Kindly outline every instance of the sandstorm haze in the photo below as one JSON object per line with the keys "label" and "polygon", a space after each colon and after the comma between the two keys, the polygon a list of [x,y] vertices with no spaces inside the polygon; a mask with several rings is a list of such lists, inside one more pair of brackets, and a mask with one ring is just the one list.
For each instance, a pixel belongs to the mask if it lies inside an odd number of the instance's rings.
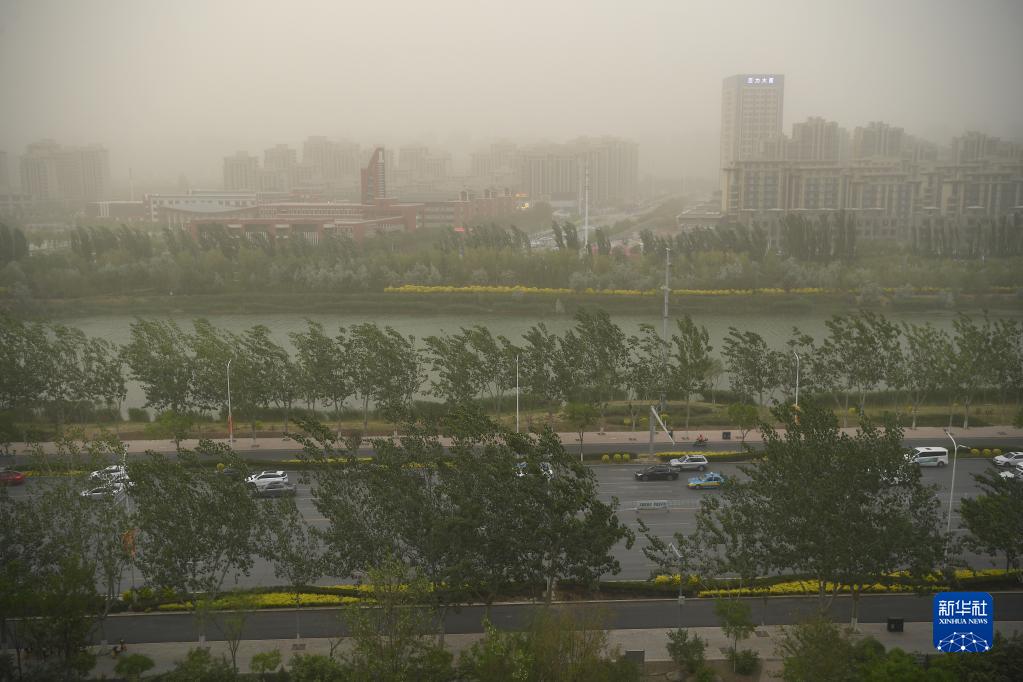
{"label": "sandstorm haze", "polygon": [[52,138],[66,144],[102,143],[109,149],[113,185],[124,186],[130,167],[139,181],[162,182],[186,173],[193,184],[218,184],[224,156],[242,148],[257,153],[277,143],[297,144],[308,135],[343,137],[365,144],[421,143],[450,150],[460,166],[468,152],[497,139],[562,141],[580,135],[617,135],[639,142],[640,172],[667,178],[716,176],[722,78],[737,73],[777,73],[786,75],[784,129],[809,116],[823,116],[849,128],[879,119],[941,144],[968,129],[1016,140],[1023,139],[1023,96],[1018,69],[1023,62],[1023,4],[1011,1],[801,2],[458,2],[337,3],[319,2],[73,2],[1,0],[0,5],[0,148],[14,156],[35,139]]}

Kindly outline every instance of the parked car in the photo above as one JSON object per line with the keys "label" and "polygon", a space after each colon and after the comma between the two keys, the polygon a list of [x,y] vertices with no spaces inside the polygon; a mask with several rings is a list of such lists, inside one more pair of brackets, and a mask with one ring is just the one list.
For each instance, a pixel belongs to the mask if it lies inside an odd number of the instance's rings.
{"label": "parked car", "polygon": [[[553,478],[554,472],[552,465],[547,462],[539,462],[538,467],[540,474],[549,480]],[[526,462],[521,461],[515,464],[515,476],[521,478],[526,476],[528,472],[528,466]]]}
{"label": "parked car", "polygon": [[1000,477],[1007,479],[1013,479],[1019,481],[1023,481],[1023,462],[1013,468],[999,472]]}
{"label": "parked car", "polygon": [[119,482],[110,481],[94,488],[84,490],[80,493],[81,497],[93,500],[101,500],[113,498],[117,500],[123,497],[125,493],[125,485]]}
{"label": "parked car", "polygon": [[24,484],[26,477],[24,473],[5,467],[0,469],[0,485],[20,485]]}
{"label": "parked car", "polygon": [[1014,467],[1020,464],[1023,464],[1023,451],[1016,451],[1014,452],[1008,452],[1004,454],[995,456],[992,461],[995,466],[1004,467]]}
{"label": "parked car", "polygon": [[667,465],[662,464],[659,464],[646,467],[634,473],[636,479],[641,481],[654,480],[677,480],[679,476],[678,472]]}
{"label": "parked car", "polygon": [[278,470],[273,471],[264,471],[250,475],[244,480],[247,484],[257,489],[261,489],[270,483],[275,482],[289,482],[288,476],[284,471]]}
{"label": "parked car", "polygon": [[122,482],[127,480],[128,476],[126,468],[121,465],[112,465],[100,470],[91,472],[89,476],[89,480],[95,482]]}
{"label": "parked car", "polygon": [[703,489],[718,488],[725,482],[725,477],[719,473],[713,472],[709,472],[700,476],[690,478],[687,485],[691,489]]}
{"label": "parked car", "polygon": [[253,493],[256,497],[265,498],[277,498],[296,494],[296,485],[287,481],[271,481],[261,487],[253,489]]}
{"label": "parked car", "polygon": [[684,457],[671,459],[669,463],[670,467],[676,470],[692,470],[705,471],[708,465],[708,460],[706,456],[702,455],[685,455]]}
{"label": "parked car", "polygon": [[942,467],[947,465],[949,461],[949,454],[947,448],[941,447],[924,446],[915,448],[906,455],[909,461],[922,467],[927,466]]}

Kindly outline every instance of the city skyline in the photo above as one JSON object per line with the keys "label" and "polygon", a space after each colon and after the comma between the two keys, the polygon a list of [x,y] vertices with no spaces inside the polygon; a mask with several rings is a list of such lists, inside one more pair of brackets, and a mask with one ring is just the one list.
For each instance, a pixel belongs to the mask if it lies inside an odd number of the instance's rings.
{"label": "city skyline", "polygon": [[[784,73],[788,80],[783,127],[816,115],[851,128],[882,120],[940,144],[970,129],[1013,141],[1023,138],[1023,95],[1009,86],[1023,50],[1012,34],[1023,22],[1023,8],[1014,3],[988,2],[982,12],[955,3],[913,1],[890,7],[872,1],[849,6],[794,2],[780,6],[647,3],[623,13],[613,4],[566,3],[522,8],[516,15],[479,3],[407,4],[397,12],[368,8],[339,12],[328,6],[238,3],[155,5],[112,2],[88,6],[46,2],[8,2],[0,10],[0,79],[5,91],[0,147],[12,159],[31,142],[48,137],[76,146],[99,142],[111,150],[113,185],[125,186],[129,167],[137,184],[172,179],[183,173],[199,186],[221,177],[221,160],[239,149],[260,150],[279,142],[296,145],[309,134],[395,147],[417,144],[449,150],[460,164],[476,149],[504,138],[521,142],[608,135],[637,140],[642,174],[714,177],[719,162],[720,80],[738,72]],[[339,23],[381,26],[380,31],[348,31],[342,41],[327,37]],[[383,44],[385,56],[369,63],[364,56]],[[522,50],[525,45],[549,45],[549,50]]]}

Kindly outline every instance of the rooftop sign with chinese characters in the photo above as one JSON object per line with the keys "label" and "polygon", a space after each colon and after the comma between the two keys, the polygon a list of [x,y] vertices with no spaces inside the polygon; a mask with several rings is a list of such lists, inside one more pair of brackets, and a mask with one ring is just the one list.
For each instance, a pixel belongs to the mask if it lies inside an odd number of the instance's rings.
{"label": "rooftop sign with chinese characters", "polygon": [[776,78],[778,83],[780,83],[780,77],[772,75],[750,75],[745,77],[745,85],[772,85],[776,84]]}

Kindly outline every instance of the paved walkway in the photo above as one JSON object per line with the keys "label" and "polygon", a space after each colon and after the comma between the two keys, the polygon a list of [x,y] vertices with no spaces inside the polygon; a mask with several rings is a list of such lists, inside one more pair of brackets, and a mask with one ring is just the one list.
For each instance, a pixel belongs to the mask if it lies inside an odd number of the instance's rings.
{"label": "paved walkway", "polygon": [[[738,428],[716,428],[714,429],[692,429],[687,432],[680,429],[674,432],[676,448],[680,450],[693,450],[693,439],[702,434],[708,439],[710,450],[732,449],[742,449],[741,432]],[[954,428],[950,432],[958,444],[969,446],[973,439],[1008,439],[1023,445],[1023,430],[1008,426],[989,426],[966,429]],[[611,449],[619,445],[642,446],[649,442],[648,431],[585,432],[584,443],[588,445],[602,444]],[[259,451],[296,450],[300,447],[294,440],[279,437],[273,438],[261,438],[236,437],[233,448],[242,455]],[[950,446],[949,437],[941,427],[920,427],[916,429],[905,429],[904,434],[905,439],[924,439],[932,441],[934,445]],[[127,440],[128,453],[142,453],[147,451],[174,452],[174,441],[165,440]],[[560,432],[558,436],[567,448],[578,443],[578,433]],[[655,436],[655,444],[662,447],[670,444],[669,436],[659,431]],[[750,431],[746,436],[746,443],[758,444],[763,441],[758,431]],[[29,449],[26,443],[12,443],[12,449],[19,454],[23,454]],[[181,442],[182,448],[193,449],[198,443],[198,439],[189,439]],[[45,443],[41,445],[46,453],[55,451],[54,443]],[[846,428],[842,432],[855,433],[856,428]],[[726,431],[731,435],[728,439],[723,438]],[[450,439],[441,438],[446,445]]]}
{"label": "paved walkway", "polygon": [[[295,654],[314,654],[329,655],[332,641],[328,639],[313,638],[297,640],[244,640],[240,642],[237,657],[240,672],[249,672],[252,655],[279,649],[285,663]],[[888,649],[899,648],[912,653],[934,653],[931,640],[932,628],[930,623],[911,622],[905,624],[905,631],[901,633],[888,633],[884,623],[864,623],[859,626],[859,636],[873,636]],[[667,651],[667,629],[631,629],[609,631],[610,645],[623,651],[643,651],[646,661],[670,661]],[[154,643],[130,645],[127,652],[146,654],[157,664],[149,674],[164,672],[174,667],[198,642]],[[777,661],[777,645],[784,628],[780,626],[759,626],[754,635],[740,644],[740,648],[754,649],[766,661]],[[726,649],[732,644],[719,628],[698,627],[688,629],[707,641],[706,657],[710,660],[724,660]],[[479,634],[446,635],[445,644],[456,656],[483,636]],[[102,653],[93,672],[93,677],[112,677],[116,660],[109,656],[109,647],[97,647],[96,651]],[[996,624],[996,629],[1006,635],[1023,630],[1023,621],[1008,621]],[[214,656],[225,655],[230,661],[230,653],[226,641],[212,641],[207,644]]]}

